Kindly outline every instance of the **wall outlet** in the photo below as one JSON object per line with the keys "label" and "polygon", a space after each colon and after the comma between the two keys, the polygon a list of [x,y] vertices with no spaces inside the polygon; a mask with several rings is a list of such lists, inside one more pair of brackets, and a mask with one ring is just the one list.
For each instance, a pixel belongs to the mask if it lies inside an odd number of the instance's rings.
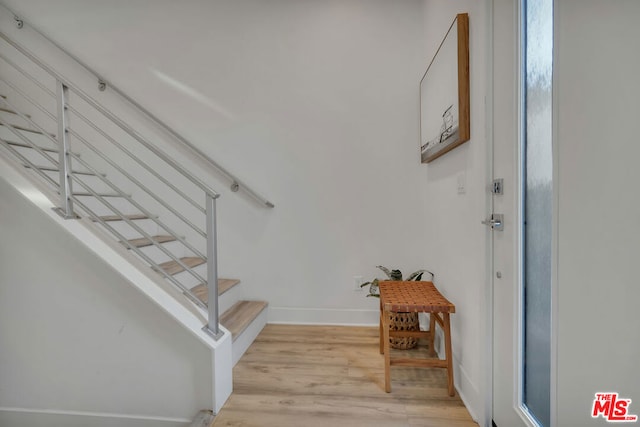
{"label": "wall outlet", "polygon": [[361,276],[354,276],[353,279],[354,287],[354,291],[363,291],[364,288],[360,287],[363,282],[363,277]]}

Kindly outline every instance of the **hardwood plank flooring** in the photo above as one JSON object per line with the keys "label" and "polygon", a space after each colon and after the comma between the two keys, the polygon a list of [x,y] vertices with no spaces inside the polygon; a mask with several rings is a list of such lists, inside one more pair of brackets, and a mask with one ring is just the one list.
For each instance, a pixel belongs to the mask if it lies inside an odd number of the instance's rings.
{"label": "hardwood plank flooring", "polygon": [[[383,356],[379,354],[378,327],[366,327],[274,325],[268,324],[234,369],[234,391],[214,421],[212,427],[279,427],[284,426],[323,427],[327,426],[406,427],[423,426],[446,427],[477,427],[458,396],[452,398],[447,395],[447,379],[446,370],[392,367],[392,394],[384,393],[384,377]],[[403,351],[393,350],[409,357],[423,357],[428,353],[422,341],[419,349]]]}

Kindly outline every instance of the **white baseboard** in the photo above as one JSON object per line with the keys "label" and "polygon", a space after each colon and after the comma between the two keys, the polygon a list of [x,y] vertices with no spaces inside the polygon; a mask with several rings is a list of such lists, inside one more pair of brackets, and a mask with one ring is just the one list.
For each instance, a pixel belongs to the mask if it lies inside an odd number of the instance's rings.
{"label": "white baseboard", "polygon": [[144,416],[139,415],[62,411],[43,409],[15,408],[0,408],[0,425],[4,427],[30,427],[37,426],[58,427],[186,427],[192,420],[185,418],[175,418]]}
{"label": "white baseboard", "polygon": [[483,419],[484,418],[479,416],[483,415],[483,403],[480,397],[478,389],[474,383],[470,379],[463,366],[454,358],[454,371],[456,375],[454,379],[455,387],[460,397],[472,418],[476,422],[480,424]]}
{"label": "white baseboard", "polygon": [[310,308],[288,307],[269,307],[269,323],[280,324],[338,325],[353,326],[378,326],[379,322],[379,310],[343,309],[324,309]]}

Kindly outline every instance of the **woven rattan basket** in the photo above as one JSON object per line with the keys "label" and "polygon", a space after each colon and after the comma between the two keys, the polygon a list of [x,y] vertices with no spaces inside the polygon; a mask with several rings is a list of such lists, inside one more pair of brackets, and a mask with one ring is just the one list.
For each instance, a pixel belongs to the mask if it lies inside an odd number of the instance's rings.
{"label": "woven rattan basket", "polygon": [[[417,312],[390,312],[390,331],[419,331],[419,321]],[[404,350],[416,347],[417,343],[417,339],[412,337],[390,337],[390,347]]]}

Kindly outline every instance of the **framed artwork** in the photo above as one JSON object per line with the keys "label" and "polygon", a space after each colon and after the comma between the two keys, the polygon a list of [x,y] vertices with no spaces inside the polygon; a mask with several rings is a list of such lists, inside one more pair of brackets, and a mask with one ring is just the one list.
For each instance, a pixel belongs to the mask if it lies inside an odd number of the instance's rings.
{"label": "framed artwork", "polygon": [[470,139],[469,37],[469,21],[468,14],[464,13],[456,16],[429,65],[420,82],[420,109],[421,163],[429,163]]}

